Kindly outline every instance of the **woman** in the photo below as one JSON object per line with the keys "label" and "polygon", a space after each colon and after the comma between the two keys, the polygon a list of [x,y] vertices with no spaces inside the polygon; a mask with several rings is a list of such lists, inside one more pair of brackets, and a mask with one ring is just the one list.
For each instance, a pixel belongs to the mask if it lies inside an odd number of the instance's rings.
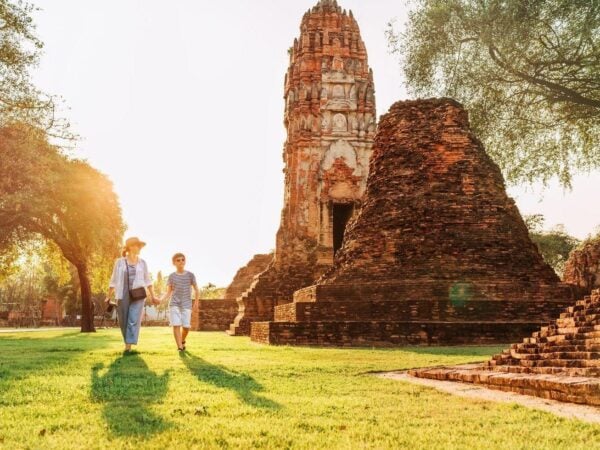
{"label": "woman", "polygon": [[137,345],[145,299],[145,298],[136,300],[130,296],[131,291],[143,287],[155,305],[160,302],[154,293],[146,262],[139,257],[140,250],[146,245],[135,236],[126,240],[122,255],[115,263],[109,286],[109,291],[106,300],[107,304],[114,294],[117,300],[117,315],[125,345],[125,351],[129,353],[132,345]]}

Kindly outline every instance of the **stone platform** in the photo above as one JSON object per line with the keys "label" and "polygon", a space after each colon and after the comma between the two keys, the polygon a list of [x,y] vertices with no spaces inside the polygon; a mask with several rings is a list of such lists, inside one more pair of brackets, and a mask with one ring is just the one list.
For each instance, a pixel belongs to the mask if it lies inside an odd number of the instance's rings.
{"label": "stone platform", "polygon": [[294,302],[276,306],[273,321],[253,322],[250,334],[253,341],[276,345],[366,346],[502,344],[520,339],[552,321],[567,307],[573,304],[570,287],[565,285],[536,285],[534,290],[529,284],[479,283],[476,288],[464,283],[458,287],[444,282],[428,283],[398,282],[374,285],[316,285],[297,291],[294,296]]}
{"label": "stone platform", "polygon": [[558,400],[600,406],[600,291],[596,290],[592,294],[568,308],[551,325],[543,327],[528,338],[495,356],[488,362],[482,365],[471,367],[445,367],[411,370],[410,374],[416,377],[483,384],[491,388],[520,393]]}
{"label": "stone platform", "polygon": [[454,321],[405,321],[364,320],[360,321],[322,321],[300,322],[252,322],[251,327],[251,339],[259,343],[275,345],[306,345],[342,347],[387,347],[405,345],[482,345],[509,342],[529,333],[540,326],[539,322],[523,322],[515,321],[507,322],[485,321],[468,322]]}

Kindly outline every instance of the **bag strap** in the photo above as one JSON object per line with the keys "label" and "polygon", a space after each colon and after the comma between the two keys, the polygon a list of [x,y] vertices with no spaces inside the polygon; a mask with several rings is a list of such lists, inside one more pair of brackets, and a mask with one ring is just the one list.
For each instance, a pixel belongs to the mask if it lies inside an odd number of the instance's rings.
{"label": "bag strap", "polygon": [[126,280],[127,278],[127,290],[128,292],[132,289],[130,289],[129,278],[129,272],[128,267],[129,265],[126,257],[123,258],[126,266],[126,271],[127,275]]}

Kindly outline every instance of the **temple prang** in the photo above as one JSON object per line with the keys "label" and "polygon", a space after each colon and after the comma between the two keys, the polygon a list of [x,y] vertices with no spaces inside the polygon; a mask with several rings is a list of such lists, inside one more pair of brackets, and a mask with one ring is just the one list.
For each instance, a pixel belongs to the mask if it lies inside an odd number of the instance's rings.
{"label": "temple prang", "polygon": [[285,113],[284,120],[287,136],[283,152],[285,182],[283,207],[273,260],[268,268],[256,278],[251,288],[238,297],[240,311],[230,330],[230,334],[249,334],[251,321],[272,320],[275,305],[291,302],[294,291],[312,284],[332,265],[335,252],[340,248],[347,223],[360,207],[365,190],[376,127],[375,92],[372,72],[368,64],[367,54],[357,21],[334,1],[322,0],[305,14],[300,24],[300,35],[289,50],[290,61],[284,84]]}

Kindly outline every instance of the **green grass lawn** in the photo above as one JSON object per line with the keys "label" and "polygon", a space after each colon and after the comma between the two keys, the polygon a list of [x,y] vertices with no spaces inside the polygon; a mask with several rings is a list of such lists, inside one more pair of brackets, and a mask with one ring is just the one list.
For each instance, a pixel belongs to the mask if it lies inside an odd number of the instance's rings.
{"label": "green grass lawn", "polygon": [[600,448],[600,427],[517,406],[464,399],[416,385],[374,377],[367,372],[435,365],[482,361],[501,347],[366,349],[325,349],[263,346],[252,343],[248,338],[233,338],[220,333],[192,333],[188,339],[188,352],[184,355],[177,354],[168,328],[144,328],[138,354],[124,356],[121,352],[122,344],[118,330],[105,330],[85,335],[72,331],[0,334],[0,448],[174,448],[329,448],[504,448],[517,449]]}

